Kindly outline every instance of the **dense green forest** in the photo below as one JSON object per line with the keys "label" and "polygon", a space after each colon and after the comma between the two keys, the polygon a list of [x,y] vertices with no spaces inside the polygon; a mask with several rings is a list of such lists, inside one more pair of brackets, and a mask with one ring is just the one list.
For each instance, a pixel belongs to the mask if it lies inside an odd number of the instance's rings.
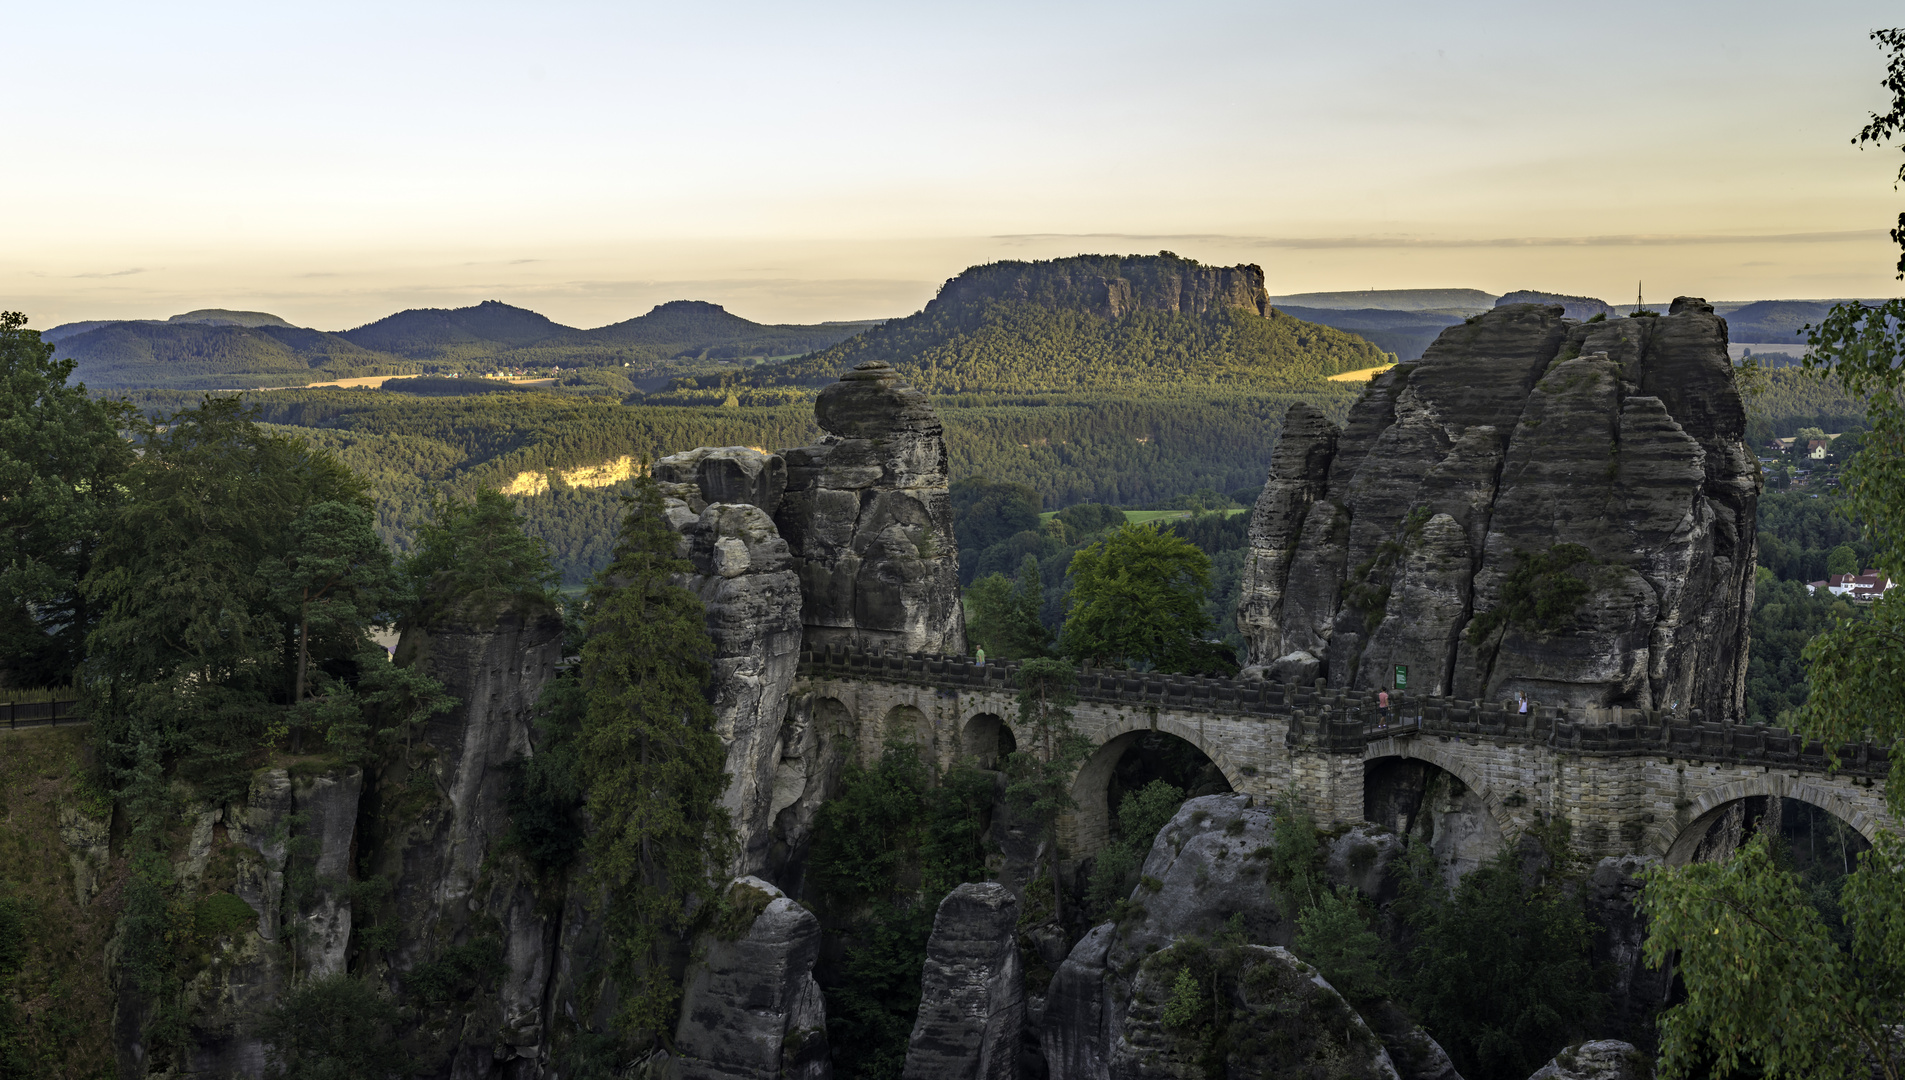
{"label": "dense green forest", "polygon": [[1073,309],[1055,310],[1025,301],[989,300],[930,309],[916,316],[891,322],[808,358],[749,371],[736,381],[758,386],[825,384],[859,363],[880,359],[902,370],[915,385],[934,394],[1141,391],[1157,387],[1256,390],[1294,390],[1333,374],[1390,363],[1389,355],[1352,334],[1278,314],[1267,317],[1237,308],[1195,314],[1140,310],[1113,319]]}
{"label": "dense green forest", "polygon": [[[550,542],[566,583],[579,585],[603,564],[622,486],[571,489],[559,471],[611,462],[625,455],[650,459],[702,445],[746,445],[774,449],[803,445],[818,437],[809,401],[762,408],[629,406],[610,396],[532,390],[452,397],[413,396],[383,391],[320,388],[245,395],[261,421],[335,452],[373,486],[379,534],[405,551],[432,498],[440,491],[467,494],[480,487],[506,487],[523,472],[545,474],[549,491],[520,499],[531,529]],[[1142,506],[1205,489],[1230,492],[1260,487],[1285,408],[1300,397],[1341,418],[1358,391],[1350,385],[1324,383],[1312,394],[1162,394],[1146,399],[1083,395],[996,399],[956,397],[938,399],[954,477],[987,476],[1032,487],[1044,509],[1088,502]],[[151,390],[121,395],[155,419],[197,402],[198,394]]]}

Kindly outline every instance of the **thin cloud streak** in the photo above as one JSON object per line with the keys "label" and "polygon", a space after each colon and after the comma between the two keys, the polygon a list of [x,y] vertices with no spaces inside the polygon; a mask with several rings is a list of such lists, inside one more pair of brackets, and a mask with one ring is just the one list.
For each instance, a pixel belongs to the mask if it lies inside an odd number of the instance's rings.
{"label": "thin cloud streak", "polygon": [[1770,234],[1638,234],[1568,237],[1443,238],[1376,236],[1342,237],[1269,237],[1223,234],[1048,233],[995,235],[990,239],[1007,243],[1032,243],[1065,240],[1120,240],[1145,243],[1172,242],[1228,243],[1242,246],[1300,250],[1380,249],[1550,248],[1555,247],[1634,247],[1755,244],[1801,244],[1867,242],[1888,236],[1882,229]]}
{"label": "thin cloud streak", "polygon": [[122,277],[145,273],[147,269],[140,267],[136,267],[123,270],[110,272],[86,272],[73,275],[75,279],[100,279]]}

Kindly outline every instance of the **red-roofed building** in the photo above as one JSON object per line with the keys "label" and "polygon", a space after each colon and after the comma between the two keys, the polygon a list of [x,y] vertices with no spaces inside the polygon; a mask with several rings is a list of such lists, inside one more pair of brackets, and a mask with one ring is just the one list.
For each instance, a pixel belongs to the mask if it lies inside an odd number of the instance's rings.
{"label": "red-roofed building", "polygon": [[1882,576],[1876,569],[1868,569],[1862,574],[1846,574],[1832,575],[1822,581],[1808,583],[1808,591],[1815,594],[1822,588],[1835,596],[1843,596],[1860,603],[1874,602],[1884,595],[1894,584],[1889,578]]}

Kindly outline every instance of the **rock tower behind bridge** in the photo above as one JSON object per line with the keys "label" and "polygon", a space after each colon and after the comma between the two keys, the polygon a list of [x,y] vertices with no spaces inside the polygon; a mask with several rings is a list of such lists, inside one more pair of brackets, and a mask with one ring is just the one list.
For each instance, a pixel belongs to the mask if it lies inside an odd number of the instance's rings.
{"label": "rock tower behind bridge", "polygon": [[668,498],[666,514],[695,570],[685,583],[702,598],[715,651],[713,703],[731,777],[725,799],[740,836],[742,873],[765,868],[774,818],[794,803],[817,804],[828,778],[812,772],[817,733],[787,717],[800,649],[836,648],[899,653],[964,654],[965,639],[942,427],[925,394],[905,384],[885,362],[868,360],[819,393],[815,405],[816,421],[826,433],[816,444],[772,453],[748,447],[699,448],[658,460],[654,472]]}
{"label": "rock tower behind bridge", "polygon": [[1653,708],[1725,720],[1741,714],[1756,551],[1755,518],[1761,477],[1744,440],[1744,410],[1727,354],[1727,326],[1703,300],[1682,297],[1666,316],[1576,322],[1557,305],[1508,304],[1445,331],[1417,363],[1397,365],[1374,380],[1340,429],[1307,404],[1290,408],[1252,524],[1238,622],[1248,642],[1250,671],[1278,681],[1365,690],[1406,685],[1409,692],[1501,701],[1523,692],[1542,705]]}

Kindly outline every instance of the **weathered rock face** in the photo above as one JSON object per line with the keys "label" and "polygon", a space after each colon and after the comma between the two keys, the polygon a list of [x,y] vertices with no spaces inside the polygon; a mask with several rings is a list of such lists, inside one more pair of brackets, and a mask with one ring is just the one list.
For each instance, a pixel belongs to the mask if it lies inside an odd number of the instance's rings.
{"label": "weathered rock face", "polygon": [[[771,833],[775,774],[782,758],[780,742],[801,645],[801,593],[787,548],[767,512],[756,504],[712,502],[693,513],[690,505],[670,498],[667,514],[680,531],[694,572],[682,583],[702,599],[708,630],[714,646],[712,696],[717,731],[727,751],[726,770],[730,778],[724,798],[739,839],[739,870],[750,874],[765,869]],[[704,462],[730,459],[703,457]]]}
{"label": "weathered rock face", "polygon": [[1249,546],[1243,567],[1242,598],[1236,618],[1251,646],[1250,664],[1259,667],[1278,658],[1260,654],[1259,649],[1276,634],[1282,618],[1283,592],[1302,527],[1313,503],[1326,486],[1330,462],[1336,453],[1339,431],[1326,415],[1304,403],[1296,403],[1285,413],[1283,433],[1273,454],[1269,478],[1256,505],[1249,527]]}
{"label": "weathered rock face", "polygon": [[[1302,1077],[1318,1074],[1317,1062],[1329,1061],[1327,1075],[1352,1080],[1401,1080],[1378,1036],[1314,969],[1281,947],[1243,945],[1226,958],[1214,992],[1199,984],[1193,1001],[1178,1003],[1177,979],[1190,962],[1188,950],[1178,946],[1153,954],[1140,964],[1124,1026],[1109,1055],[1109,1080],[1191,1080],[1211,1075],[1214,1057],[1225,1076]],[[1173,1022],[1172,1005],[1194,1004],[1196,1018]]]}
{"label": "weathered rock face", "polygon": [[784,451],[788,467],[787,490],[773,516],[794,557],[804,600],[802,619],[810,649],[836,645],[962,655],[966,646],[958,584],[957,550],[951,527],[946,455],[941,425],[923,393],[902,383],[886,363],[869,360],[820,393],[815,408],[817,423],[830,434],[815,445]]}
{"label": "weathered rock face", "polygon": [[1670,1003],[1673,980],[1672,970],[1652,968],[1644,963],[1642,952],[1647,924],[1636,903],[1642,887],[1638,875],[1661,862],[1658,856],[1626,855],[1601,859],[1588,877],[1586,893],[1590,920],[1594,928],[1591,950],[1592,963],[1607,979],[1613,1032],[1635,1040],[1652,1040],[1653,1014]]}
{"label": "weathered rock face", "polygon": [[787,467],[784,457],[745,447],[703,447],[661,458],[655,463],[654,476],[661,483],[693,485],[705,503],[742,503],[755,506],[772,516],[787,485]]}
{"label": "weathered rock face", "polygon": [[1011,890],[1001,883],[962,883],[940,903],[928,944],[922,980],[922,1000],[909,1043],[903,1075],[908,1080],[1015,1080],[1025,1006],[1018,941],[1019,902]]}
{"label": "weathered rock face", "polygon": [[1596,1040],[1565,1050],[1531,1076],[1529,1080],[1647,1080],[1654,1074],[1647,1057],[1631,1044],[1615,1040]]}
{"label": "weathered rock face", "polygon": [[1121,924],[1095,927],[1073,949],[1059,969],[1047,993],[1041,1019],[1041,1037],[1051,1080],[1105,1080],[1114,1042],[1120,1037],[1136,988],[1133,981],[1144,958],[1185,936],[1211,937],[1237,915],[1247,941],[1285,946],[1293,941],[1295,929],[1266,880],[1265,854],[1275,848],[1272,812],[1256,807],[1249,795],[1212,795],[1187,801],[1159,833],[1141,872],[1159,887],[1141,884],[1131,897],[1143,912]]}
{"label": "weathered rock face", "polygon": [[[1368,689],[1391,685],[1396,666],[1407,667],[1410,692],[1505,700],[1523,691],[1539,705],[1700,709],[1709,717],[1735,717],[1742,706],[1759,474],[1744,442],[1744,413],[1727,356],[1725,323],[1703,301],[1681,298],[1668,316],[1576,323],[1552,305],[1508,304],[1446,331],[1416,364],[1400,365],[1372,382],[1328,455],[1331,432],[1305,409],[1292,411],[1258,509],[1239,613],[1253,664],[1272,678]],[[1558,576],[1579,582],[1580,602],[1558,620],[1529,618],[1525,600]],[[1559,564],[1562,543],[1585,547],[1587,557]],[[1550,556],[1544,579],[1532,580],[1529,558]]]}
{"label": "weathered rock face", "polygon": [[[1276,846],[1274,815],[1246,795],[1228,794],[1190,799],[1159,833],[1141,871],[1148,880],[1130,896],[1135,911],[1122,923],[1096,926],[1073,948],[1050,983],[1041,1019],[1041,1041],[1050,1080],[1105,1080],[1112,1076],[1203,1075],[1172,1070],[1198,1057],[1157,1021],[1180,963],[1146,984],[1144,972],[1190,937],[1207,942],[1240,930],[1258,967],[1294,941],[1296,926],[1269,875],[1269,860]],[[1335,886],[1357,889],[1379,904],[1394,898],[1398,889],[1393,870],[1404,842],[1388,830],[1358,827],[1328,838],[1324,851],[1325,879]],[[1458,1080],[1439,1071],[1447,1056],[1400,1013],[1386,1017],[1376,1036],[1344,1005],[1341,1018],[1312,1017],[1343,1052],[1366,1036],[1373,1053],[1343,1059],[1390,1069],[1381,1044],[1393,1045],[1419,1067],[1404,1080]],[[1252,991],[1225,999],[1240,1032],[1272,1021],[1255,1013],[1266,999]],[[1275,1061],[1238,1042],[1231,1075],[1277,1075]],[[1332,989],[1324,1001],[1299,988],[1286,1004],[1294,1016],[1314,1007],[1332,1013],[1342,1002]],[[1287,975],[1292,960],[1279,960],[1257,978],[1275,982]]]}
{"label": "weathered rock face", "polygon": [[775,767],[769,814],[771,826],[767,876],[800,895],[807,856],[821,805],[837,791],[839,776],[855,745],[852,718],[839,703],[830,698],[817,700],[811,693],[800,693],[791,698],[779,741],[780,758]]}
{"label": "weathered rock face", "polygon": [[380,774],[372,869],[392,882],[391,916],[399,937],[380,965],[386,979],[400,989],[419,967],[441,959],[452,947],[476,947],[501,956],[502,972],[492,992],[430,1009],[411,1034],[415,1052],[457,1076],[532,1075],[544,1039],[543,1001],[555,952],[554,927],[535,891],[535,871],[503,844],[509,825],[506,797],[511,778],[508,762],[533,754],[531,720],[534,707],[561,658],[563,629],[559,613],[546,605],[517,603],[493,618],[406,628],[397,650],[398,661],[418,664],[460,701],[457,707],[426,722],[419,745]]}
{"label": "weathered rock face", "polygon": [[223,807],[206,806],[197,813],[184,858],[176,867],[182,884],[197,889],[216,845],[215,828],[224,825],[232,857],[231,893],[246,903],[258,918],[226,930],[208,951],[208,961],[189,978],[180,1002],[188,1021],[188,1069],[206,1075],[257,1075],[264,1066],[264,1047],[252,1031],[259,1013],[295,983],[344,971],[353,920],[347,884],[363,775],[356,766],[339,766],[311,775],[293,776],[286,768],[265,768],[254,773],[244,800]]}
{"label": "weathered rock face", "polygon": [[947,283],[926,310],[990,302],[1027,302],[1055,308],[1083,308],[1104,318],[1116,318],[1140,309],[1195,313],[1240,307],[1264,316],[1272,314],[1260,266],[1208,267],[1173,256],[1081,256],[1040,263],[1009,261],[972,267]]}
{"label": "weathered rock face", "polygon": [[811,913],[762,879],[748,877],[735,880],[730,897],[760,902],[759,913],[744,932],[732,939],[706,934],[697,945],[698,960],[688,971],[675,1038],[677,1075],[683,1080],[829,1080],[831,1073],[822,994],[811,973],[820,945],[820,925]]}

